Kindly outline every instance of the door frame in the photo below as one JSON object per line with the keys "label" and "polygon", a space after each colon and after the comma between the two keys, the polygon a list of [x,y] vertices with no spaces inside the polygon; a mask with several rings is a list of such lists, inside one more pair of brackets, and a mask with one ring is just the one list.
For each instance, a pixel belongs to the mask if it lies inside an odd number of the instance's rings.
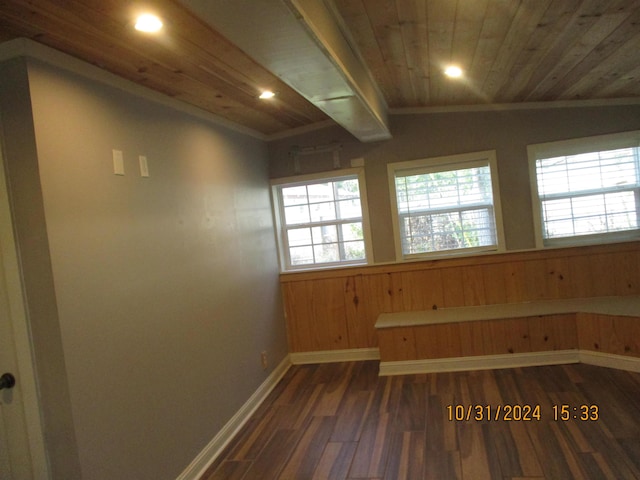
{"label": "door frame", "polygon": [[44,438],[36,375],[33,359],[34,355],[22,278],[17,244],[14,232],[14,224],[11,210],[4,155],[4,142],[0,134],[0,273],[4,278],[10,315],[8,319],[13,335],[8,341],[13,343],[17,365],[16,376],[20,386],[29,447],[29,452],[25,452],[30,458],[34,479],[50,479],[50,472]]}

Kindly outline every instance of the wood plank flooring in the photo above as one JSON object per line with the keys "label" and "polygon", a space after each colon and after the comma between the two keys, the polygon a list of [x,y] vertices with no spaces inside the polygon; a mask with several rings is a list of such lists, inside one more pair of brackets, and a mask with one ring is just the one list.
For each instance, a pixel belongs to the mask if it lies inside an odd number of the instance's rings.
{"label": "wood plank flooring", "polygon": [[[202,480],[240,479],[245,480],[291,479],[300,480],[331,479],[464,479],[640,479],[640,374],[581,364],[496,370],[385,377],[378,377],[378,361],[293,366],[226,450],[203,476]],[[516,421],[525,414],[514,407],[509,422],[505,405],[540,407],[540,420]],[[597,419],[580,420],[580,405],[597,405]],[[569,405],[569,421],[554,420],[553,405],[558,405],[557,414],[562,415],[561,405]],[[596,413],[593,406],[585,415],[595,419]],[[471,410],[470,420],[466,420],[469,406],[480,406]]]}

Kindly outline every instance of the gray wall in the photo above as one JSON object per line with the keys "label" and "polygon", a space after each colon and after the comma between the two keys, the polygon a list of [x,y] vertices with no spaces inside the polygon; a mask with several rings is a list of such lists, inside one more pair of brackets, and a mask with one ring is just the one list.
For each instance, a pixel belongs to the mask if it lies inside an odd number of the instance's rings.
{"label": "gray wall", "polygon": [[[174,479],[199,453],[288,353],[278,280],[278,269],[269,197],[266,144],[258,140],[34,60],[9,62],[22,75],[2,75],[4,127],[20,116],[17,129],[28,132],[19,140],[5,130],[5,142],[23,265],[33,265],[29,310],[42,318],[33,326],[36,341],[49,331],[54,332],[42,350],[55,369],[39,364],[38,373],[43,386],[54,384],[62,393],[43,400],[43,408],[54,416],[62,411],[62,425],[48,425],[52,433],[48,438],[57,478],[83,479]],[[112,152],[113,148],[124,151],[126,176],[113,175]],[[151,177],[140,177],[137,155],[147,155]],[[271,367],[263,372],[259,354],[266,349]],[[55,453],[54,437],[59,437],[66,454]],[[20,105],[9,105],[17,93],[26,100]],[[29,96],[33,115],[30,125]]]}
{"label": "gray wall", "polygon": [[[506,243],[507,250],[519,250],[535,248],[535,244],[527,152],[528,144],[640,129],[640,104],[629,106],[586,107],[479,112],[394,115],[390,117],[393,137],[390,141],[362,144],[338,127],[329,128],[276,141],[270,143],[270,178],[284,177],[296,174],[292,152],[298,147],[307,147],[337,143],[343,145],[340,154],[342,168],[350,167],[350,159],[364,156],[369,210],[373,240],[374,262],[379,263],[395,261],[395,255],[387,173],[387,163],[487,150],[496,150]],[[298,157],[299,173],[310,173],[331,170],[333,166],[331,153]]]}

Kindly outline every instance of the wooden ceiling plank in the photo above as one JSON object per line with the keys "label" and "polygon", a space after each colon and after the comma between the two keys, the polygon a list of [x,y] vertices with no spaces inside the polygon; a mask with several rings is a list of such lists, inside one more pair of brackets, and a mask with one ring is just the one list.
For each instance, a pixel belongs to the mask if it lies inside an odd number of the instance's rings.
{"label": "wooden ceiling plank", "polygon": [[563,44],[566,40],[558,41],[571,22],[582,0],[554,0],[546,11],[522,50],[512,65],[510,76],[512,80],[502,89],[497,100],[501,102],[522,101],[540,73],[544,71],[540,66],[546,56],[558,43]]}
{"label": "wooden ceiling plank", "polygon": [[343,20],[348,27],[352,35],[361,54],[377,82],[386,99],[387,103],[391,105],[398,103],[399,96],[399,90],[391,78],[389,71],[389,66],[385,62],[372,26],[364,5],[363,0],[335,0],[335,4]]}
{"label": "wooden ceiling plank", "polygon": [[484,94],[483,86],[487,84],[490,71],[496,57],[505,40],[510,27],[517,12],[517,4],[509,0],[490,0],[486,10],[480,34],[469,73],[469,78],[472,83],[473,88],[481,103],[488,103],[492,101]]}
{"label": "wooden ceiling plank", "polygon": [[411,84],[405,51],[396,4],[395,0],[367,0],[364,4],[371,25],[377,40],[378,48],[390,74],[390,81],[398,88],[399,101],[403,104],[412,102],[415,97]]}
{"label": "wooden ceiling plank", "polygon": [[[257,131],[268,134],[292,127],[290,121],[284,122],[279,120],[277,116],[269,114],[240,102],[214,88],[191,77],[176,73],[158,64],[152,62],[131,64],[127,61],[127,57],[122,55],[122,61],[115,61],[111,58],[108,60],[112,73],[164,94],[236,123],[247,126]],[[101,52],[84,48],[77,56],[87,55],[100,61]],[[55,49],[57,44],[63,44],[65,40],[50,35],[51,44]],[[145,71],[138,74],[133,72]]]}
{"label": "wooden ceiling plank", "polygon": [[8,25],[0,19],[0,43],[6,42],[22,36],[21,32],[15,30],[12,26]]}
{"label": "wooden ceiling plank", "polygon": [[543,98],[543,93],[555,83],[560,76],[564,75],[563,69],[558,68],[559,63],[566,60],[567,54],[575,44],[579,43],[584,34],[597,22],[598,12],[602,11],[604,4],[603,0],[581,0],[576,8],[566,10],[571,17],[564,29],[555,37],[553,45],[548,48],[521,94],[521,98],[525,101],[534,101],[539,98]]}
{"label": "wooden ceiling plank", "polygon": [[445,105],[448,92],[447,86],[448,82],[443,73],[444,68],[452,61],[453,38],[455,27],[455,18],[458,1],[446,0],[431,0],[427,2],[428,38],[430,67],[430,84],[431,88],[430,97],[433,105]]}
{"label": "wooden ceiling plank", "polygon": [[[179,37],[174,36],[171,42],[162,42],[157,39],[139,35],[128,26],[112,19],[103,19],[98,12],[89,9],[84,4],[74,5],[74,14],[48,2],[40,1],[30,4],[30,22],[41,27],[45,31],[63,30],[65,34],[52,47],[72,52],[86,60],[97,58],[102,67],[114,70],[110,65],[117,63],[122,57],[130,59],[131,67],[123,72],[122,65],[114,72],[133,81],[139,82],[151,87],[149,65],[162,66],[167,70],[176,74],[173,80],[175,92],[178,88],[194,88],[199,81],[208,93],[207,110],[218,99],[221,107],[212,112],[229,118],[230,105],[234,105],[234,111],[243,110],[247,116],[272,116],[277,125],[292,127],[300,126],[310,123],[308,116],[300,113],[282,102],[272,102],[261,106],[255,96],[242,91],[242,82],[236,78],[227,78],[210,69],[209,71],[186,60],[194,58],[192,54],[180,45]],[[98,52],[82,53],[82,47],[89,44],[105,46]],[[166,48],[166,44],[173,45],[178,44],[179,51],[172,51]],[[103,29],[96,29],[90,25],[101,24]],[[192,78],[196,82],[185,82],[185,77]],[[160,75],[159,68],[155,68],[153,75]],[[66,7],[78,2],[68,2]],[[168,93],[167,88],[163,88],[161,92]],[[46,41],[46,35],[39,40]],[[195,106],[203,107],[204,103]],[[202,92],[204,88],[197,88]]]}
{"label": "wooden ceiling plank", "polygon": [[[258,92],[255,86],[256,77],[273,77],[254,61],[214,30],[205,24],[198,18],[176,3],[168,0],[156,0],[154,4],[155,10],[162,16],[165,23],[164,32],[158,36],[143,36],[130,27],[124,33],[128,40],[133,43],[148,42],[151,48],[156,46],[181,57],[189,57],[190,61],[198,66],[201,61],[205,67],[221,80],[235,86],[248,96],[255,96]],[[111,11],[120,15],[127,10],[123,0],[113,0],[105,2],[112,4]],[[118,33],[109,30],[105,33],[115,35]],[[234,61],[229,61],[229,57],[233,57]],[[78,4],[77,9],[82,8]],[[73,1],[77,4],[82,2]]]}
{"label": "wooden ceiling plank", "polygon": [[509,30],[492,66],[486,82],[483,88],[484,94],[493,101],[498,97],[501,89],[511,81],[510,74],[512,66],[519,53],[524,47],[528,39],[540,21],[548,7],[551,0],[523,0],[520,4],[511,24]]}
{"label": "wooden ceiling plank", "polygon": [[[571,23],[558,37],[555,45],[549,52],[538,68],[538,74],[533,77],[526,88],[529,92],[523,100],[530,101],[555,100],[568,85],[590,69],[593,63],[583,63],[585,59],[595,51],[602,51],[602,41],[631,13],[627,10],[619,10],[621,2],[617,1],[585,0],[576,11]],[[630,5],[629,0],[624,0],[624,4]],[[574,70],[574,76],[568,76]],[[575,68],[582,63],[582,67]]]}
{"label": "wooden ceiling plank", "polygon": [[[389,105],[394,108],[570,99],[640,97],[640,84],[637,52],[639,48],[640,1],[634,0],[333,0]],[[132,29],[132,14],[136,3],[126,0],[5,0],[0,3],[0,41],[23,35],[82,59],[125,78],[255,130],[269,134],[326,120],[328,116],[175,0],[143,0],[163,17],[166,33],[157,37],[143,36]],[[455,83],[443,76],[442,67],[449,61],[457,61],[466,70],[465,78]],[[264,86],[278,91],[278,97],[270,102],[258,101],[257,91]]]}
{"label": "wooden ceiling plank", "polygon": [[597,98],[605,98],[602,93],[606,87],[638,67],[638,49],[640,45],[640,32],[633,36],[623,45],[619,47],[610,55],[601,61],[578,81],[574,83],[557,98],[562,99]]}
{"label": "wooden ceiling plank", "polygon": [[149,65],[141,59],[125,54],[114,45],[105,44],[102,39],[97,39],[93,32],[80,28],[71,27],[68,23],[61,22],[55,17],[42,13],[33,11],[27,12],[18,9],[10,8],[11,4],[7,2],[0,5],[0,16],[8,23],[21,32],[21,35],[49,46],[55,49],[66,52],[75,57],[80,58],[104,69],[104,65],[107,59],[114,58],[119,68],[118,74],[125,74],[128,79],[137,82],[145,79],[144,74],[139,71],[139,65]]}
{"label": "wooden ceiling plank", "polygon": [[175,98],[189,104],[197,106],[203,110],[214,114],[239,125],[243,125],[263,134],[270,135],[278,133],[293,128],[288,124],[274,120],[272,116],[258,110],[242,109],[220,105],[218,101],[211,101],[210,97],[205,97],[195,90],[184,91],[178,94]]}
{"label": "wooden ceiling plank", "polygon": [[[94,32],[73,26],[67,23],[61,26],[56,24],[57,20],[54,16],[41,15],[37,12],[26,15],[20,15],[20,11],[7,12],[6,5],[1,5],[0,13],[5,21],[10,21],[15,25],[21,25],[21,30],[27,33],[31,32],[31,36],[53,48],[67,52],[71,55],[88,61],[102,68],[108,63],[112,73],[174,98],[181,99],[190,99],[189,103],[202,109],[262,132],[265,128],[272,132],[286,127],[286,123],[281,122],[255,109],[227,97],[211,86],[184,75],[153,61],[133,56],[129,52],[114,44],[100,48],[105,43],[100,40],[96,40]],[[42,32],[65,32],[60,34]],[[69,44],[69,38],[73,38],[73,42]]]}
{"label": "wooden ceiling plank", "polygon": [[[165,20],[167,33],[161,37],[147,36],[141,35],[132,28],[128,28],[122,33],[128,44],[137,45],[144,45],[144,51],[153,56],[155,61],[172,64],[177,69],[205,83],[212,82],[211,74],[215,77],[217,86],[225,95],[235,97],[247,106],[263,111],[280,118],[280,121],[293,127],[317,121],[325,120],[326,116],[286,84],[262,67],[210,27],[179,5],[167,0],[156,0],[155,6]],[[261,82],[278,92],[278,102],[259,103],[256,99],[260,91]],[[111,0],[111,11],[121,16],[126,9],[123,0]],[[117,35],[118,31],[106,31],[110,35]],[[77,5],[76,10],[81,11],[81,5]],[[92,13],[96,16],[94,12],[84,12],[88,16]],[[77,4],[83,3],[72,0]]]}
{"label": "wooden ceiling plank", "polygon": [[[640,21],[640,6],[637,2],[628,9],[621,11],[616,7],[619,2],[615,2],[613,10],[602,15],[589,31],[585,33],[585,38],[581,41],[591,47],[580,52],[580,61],[576,63],[549,89],[545,93],[546,98],[563,98],[567,90],[571,88],[577,83],[583,83],[585,78],[595,78],[594,71],[600,66],[623,45],[637,34]],[[636,40],[634,44],[636,48],[640,48],[640,44]]]}
{"label": "wooden ceiling plank", "polygon": [[600,90],[594,93],[593,95],[599,98],[614,98],[637,97],[640,90],[640,65],[636,63],[635,67],[620,75],[616,78],[612,80]]}
{"label": "wooden ceiling plank", "polygon": [[464,104],[477,102],[478,95],[472,70],[473,62],[482,32],[483,24],[489,4],[489,0],[477,0],[473,2],[459,2],[456,14],[452,51],[452,57],[453,63],[457,64],[464,70],[464,77],[458,81],[451,81],[451,104]]}
{"label": "wooden ceiling plank", "polygon": [[[184,69],[190,75],[201,80],[205,83],[209,83],[211,74],[221,81],[216,83],[227,96],[238,98],[246,105],[259,110],[263,110],[283,120],[287,118],[291,126],[299,126],[311,122],[320,121],[328,118],[283,82],[273,77],[262,80],[256,80],[260,75],[250,78],[243,75],[236,75],[231,69],[225,68],[225,64],[219,62],[213,58],[198,54],[201,50],[197,45],[191,46],[189,40],[180,42],[181,46],[174,51],[173,55],[196,61]],[[277,98],[270,102],[262,102],[257,98],[259,93],[262,89],[261,85],[277,93]],[[244,72],[251,73],[255,72],[248,69]]]}
{"label": "wooden ceiling plank", "polygon": [[245,93],[254,99],[262,89],[270,89],[278,93],[278,101],[258,108],[268,109],[277,103],[293,118],[298,117],[305,123],[327,120],[327,116],[283,81],[260,65],[221,35],[181,6],[172,1],[163,0],[166,10],[170,12],[172,22],[176,27],[176,38],[180,43],[175,47],[180,49],[176,54],[194,59],[197,66],[215,73],[233,85],[242,85]]}
{"label": "wooden ceiling plank", "polygon": [[428,44],[426,17],[426,6],[424,0],[396,0],[400,29],[404,47],[409,78],[411,84],[413,96],[411,103],[407,102],[410,106],[419,106],[429,103],[429,77]]}

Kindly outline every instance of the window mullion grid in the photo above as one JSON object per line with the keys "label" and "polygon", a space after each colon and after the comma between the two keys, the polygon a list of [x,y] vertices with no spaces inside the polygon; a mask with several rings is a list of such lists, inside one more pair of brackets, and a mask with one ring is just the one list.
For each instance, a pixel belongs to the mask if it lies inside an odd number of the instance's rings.
{"label": "window mullion grid", "polygon": [[[462,218],[463,213],[478,210],[487,210],[492,219],[494,214],[494,209],[492,204],[488,203],[476,203],[478,204],[468,205],[458,207],[434,209],[432,210],[427,209],[414,211],[410,211],[404,214],[399,213],[399,220],[401,225],[404,225],[404,220],[407,218],[412,219],[414,216],[426,214],[431,220],[435,215],[444,214],[457,214],[463,238],[467,232]],[[429,240],[431,251],[435,251],[435,235],[432,233]],[[495,225],[493,225],[491,229],[492,238],[495,244]],[[413,242],[413,235],[407,236],[405,231],[405,238],[408,238],[411,245]],[[409,228],[411,228],[411,222],[409,222]]]}
{"label": "window mullion grid", "polygon": [[288,226],[286,222],[286,217],[284,201],[282,187],[279,187],[277,190],[279,198],[280,221],[282,233],[281,232],[282,242],[284,247],[283,252],[286,257],[286,263],[289,267],[292,266],[292,261],[288,235]]}
{"label": "window mullion grid", "polygon": [[576,217],[574,213],[574,201],[576,200],[577,196],[570,196],[569,200],[571,207],[571,220],[573,235],[576,235]]}
{"label": "window mullion grid", "polygon": [[[341,225],[336,223],[336,230],[339,253],[340,260],[346,260],[346,252],[345,252],[343,235]],[[336,221],[341,220],[342,218],[340,207],[338,200],[337,183],[332,181],[333,196],[334,200],[334,210]]]}
{"label": "window mullion grid", "polygon": [[427,213],[431,215],[444,214],[457,212],[487,209],[492,209],[493,207],[491,203],[478,202],[478,203],[456,206],[445,208],[427,209],[410,212],[413,214],[422,214]]}
{"label": "window mullion grid", "polygon": [[600,189],[596,189],[586,190],[578,192],[567,192],[550,194],[544,195],[540,195],[540,200],[543,201],[576,198],[595,195],[600,194],[605,194],[629,191],[634,191],[639,187],[635,185],[631,187],[609,187]]}
{"label": "window mullion grid", "polygon": [[565,183],[567,186],[568,192],[571,192],[570,181],[568,158],[569,157],[563,156],[564,162],[564,169]]}
{"label": "window mullion grid", "polygon": [[404,254],[410,254],[410,251],[405,251],[404,246],[406,245],[410,250],[414,239],[412,233],[412,221],[406,222],[406,218],[410,220],[412,216],[410,212],[407,213],[398,213],[399,217],[400,228],[401,234],[403,233],[405,234],[401,236],[401,240]]}
{"label": "window mullion grid", "polygon": [[635,190],[634,188],[634,197],[636,209],[636,225],[640,226],[640,188],[636,188]]}
{"label": "window mullion grid", "polygon": [[[301,267],[315,267],[319,265],[338,265],[347,261],[348,253],[345,242],[349,243],[348,233],[341,227],[351,224],[359,224],[364,229],[362,210],[361,205],[347,205],[343,202],[338,204],[339,197],[338,193],[339,187],[338,182],[344,180],[358,180],[355,195],[347,194],[343,200],[356,202],[360,200],[359,191],[360,176],[356,175],[347,175],[328,179],[324,182],[333,192],[333,199],[325,201],[321,199],[317,201],[311,201],[321,197],[310,197],[314,193],[310,190],[319,182],[312,183],[300,182],[279,185],[276,190],[279,205],[275,207],[279,213],[278,220],[283,261],[283,265],[286,270]],[[336,217],[329,220],[314,221],[313,216],[313,211],[311,207],[325,202],[323,208],[332,209]],[[303,187],[302,191],[293,194],[297,196],[305,195],[306,199],[298,199],[290,205],[286,204],[284,196],[284,188]],[[319,239],[314,237],[314,228],[331,227],[332,233],[329,238],[322,234]],[[297,207],[297,211],[291,217],[291,222],[297,223],[287,223],[287,208],[291,206]],[[316,248],[328,246],[334,249],[330,256],[336,261],[325,259],[325,248]],[[358,253],[353,262],[361,263],[366,262],[366,257]],[[352,239],[360,241],[364,244],[365,237],[360,232]],[[347,218],[341,218],[346,215],[341,211],[346,208]]]}
{"label": "window mullion grid", "polygon": [[[606,231],[601,233],[606,233],[610,231],[608,205],[606,201],[606,195],[610,193],[625,192],[633,192],[636,205],[636,215],[639,226],[640,224],[640,210],[638,207],[640,204],[640,188],[634,185],[634,188],[628,188],[611,187],[598,190],[590,190],[577,193],[568,192],[560,194],[552,194],[540,197],[543,208],[545,223],[547,218],[545,203],[552,200],[560,200],[565,199],[570,202],[571,210],[571,218],[566,219],[571,221],[573,235],[580,235],[576,230],[575,222],[579,219],[574,213],[574,201],[582,197],[601,195],[603,198],[603,204],[606,226]],[[548,232],[546,236],[548,239]]]}
{"label": "window mullion grid", "polygon": [[[536,173],[538,180],[538,193],[542,215],[544,239],[601,234],[609,235],[626,230],[637,230],[640,225],[640,148],[635,137],[635,146],[615,146],[609,141],[603,149],[594,148],[590,150],[577,149],[576,153],[558,152],[558,157],[550,150],[544,157],[536,159]],[[623,138],[620,143],[628,143]],[[581,190],[585,186],[589,190]]]}
{"label": "window mullion grid", "polygon": [[[362,223],[362,217],[354,217],[352,218],[314,222],[294,224],[284,226],[285,235],[285,239],[289,237],[287,234],[289,230],[293,230],[305,228],[313,229],[314,228],[328,226],[335,226],[337,227],[353,223]],[[313,239],[313,233],[309,246],[324,245],[334,242],[324,242],[316,243]],[[343,236],[339,233],[338,241],[344,244]],[[287,245],[288,247],[288,240]]]}
{"label": "window mullion grid", "polygon": [[[311,205],[310,198],[309,185],[305,185],[305,187],[307,199],[306,207],[308,211],[308,217],[311,221],[311,211],[310,207]],[[314,244],[313,237],[313,232],[311,232],[311,250],[312,254],[313,264],[317,263],[315,248],[313,248]],[[299,225],[298,228],[302,228]]]}
{"label": "window mullion grid", "polygon": [[640,146],[638,146],[633,148],[633,154],[635,166],[636,180],[636,187],[634,190],[634,194],[636,210],[636,225],[640,226]]}
{"label": "window mullion grid", "polygon": [[410,239],[410,244],[414,243],[413,242],[413,230],[411,221],[408,224],[408,232],[406,232],[406,228],[403,227],[405,224],[403,220],[404,217],[408,217],[411,218],[412,211],[411,210],[409,198],[409,191],[407,181],[408,176],[402,176],[402,185],[404,190],[404,194],[406,205],[406,213],[402,215],[400,222],[400,226],[405,232],[405,237]]}
{"label": "window mullion grid", "polygon": [[[497,227],[493,211],[493,190],[490,161],[485,160],[470,162],[453,162],[437,166],[426,166],[396,171],[396,186],[398,201],[402,200],[401,191],[407,199],[405,208],[398,208],[398,219],[402,241],[402,250],[405,255],[409,255],[459,249],[468,249],[467,240],[474,246],[486,247],[490,244],[497,245]],[[408,199],[410,190],[416,195],[413,202]],[[475,210],[482,211],[478,214],[468,215]],[[471,200],[472,204],[465,203]]]}

